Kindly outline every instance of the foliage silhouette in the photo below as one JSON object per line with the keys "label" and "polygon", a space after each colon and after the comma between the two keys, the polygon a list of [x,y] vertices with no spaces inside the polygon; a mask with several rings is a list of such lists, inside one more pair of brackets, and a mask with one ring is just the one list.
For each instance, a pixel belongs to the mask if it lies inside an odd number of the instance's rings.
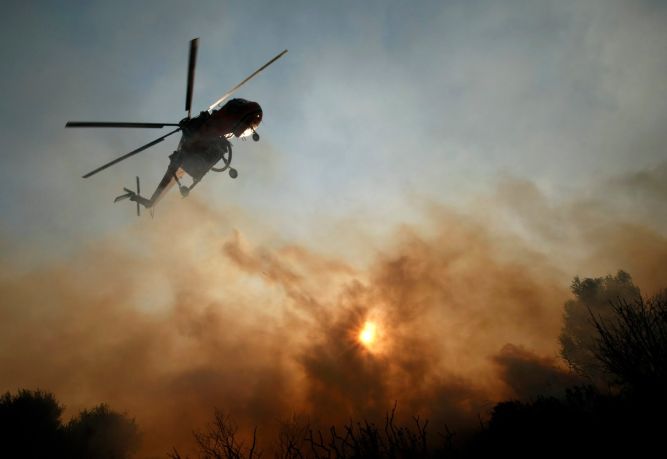
{"label": "foliage silhouette", "polygon": [[[408,459],[445,457],[454,457],[448,453],[455,451],[451,442],[453,435],[445,425],[445,435],[439,435],[439,443],[436,447],[427,432],[428,421],[424,421],[417,417],[412,418],[412,423],[400,424],[395,421],[396,405],[387,415],[382,427],[366,420],[355,422],[350,421],[341,428],[332,425],[326,432],[312,427],[307,420],[301,422],[294,420],[283,423],[274,452],[274,457],[281,459],[359,459],[363,458],[374,459],[385,458]],[[237,427],[229,417],[216,410],[214,423],[210,425],[206,432],[195,432],[194,436],[197,441],[200,459],[252,459],[262,455],[256,448],[256,428],[253,432],[251,445],[246,447],[236,439]],[[173,459],[183,459],[178,451],[174,449],[168,456]]]}
{"label": "foliage silhouette", "polygon": [[615,312],[611,306],[611,302],[621,298],[632,300],[640,297],[640,290],[634,283],[630,275],[623,271],[618,271],[617,275],[598,278],[586,278],[582,280],[576,276],[571,285],[571,290],[575,298],[565,302],[563,324],[559,339],[561,347],[561,355],[569,364],[571,368],[581,375],[588,377],[592,382],[603,386],[606,381],[604,370],[596,354],[597,332],[595,325],[591,320],[591,313],[603,321],[614,318]]}
{"label": "foliage silhouette", "polygon": [[66,434],[69,457],[74,458],[87,458],[92,457],[104,459],[128,458],[138,448],[140,439],[138,427],[135,422],[118,413],[111,411],[106,404],[101,404],[91,410],[83,410],[79,415],[68,423],[65,430]]}
{"label": "foliage silhouette", "polygon": [[615,316],[609,320],[591,313],[593,322],[597,331],[596,344],[594,350],[595,355],[612,381],[631,393],[634,397],[657,399],[663,403],[667,400],[667,298],[664,292],[646,301],[640,297],[631,302],[621,297],[610,304]]}
{"label": "foliage silhouette", "polygon": [[[606,393],[601,392],[602,385],[569,388],[564,398],[540,397],[531,402],[511,401],[499,403],[494,409],[489,422],[471,445],[473,456],[484,456],[492,453],[522,457],[571,455],[574,450],[578,455],[611,456],[628,455],[632,457],[663,449],[662,441],[665,413],[667,409],[667,299],[665,292],[645,301],[629,275],[621,270],[616,276],[582,280],[576,277],[571,287],[576,299],[565,304],[564,324],[560,338],[562,354],[576,371],[589,376],[594,383],[604,382],[608,384]],[[543,445],[551,445],[546,452]]]}
{"label": "foliage silhouette", "polygon": [[52,394],[38,390],[32,391],[21,389],[15,396],[8,392],[0,398],[0,456],[11,458],[74,458],[127,459],[137,449],[139,441],[138,427],[134,421],[102,404],[90,410],[84,410],[64,426],[61,420],[63,409]]}
{"label": "foliage silhouette", "polygon": [[17,394],[13,395],[8,392],[0,397],[0,441],[2,456],[7,457],[41,458],[50,457],[58,457],[64,455],[64,430],[60,419],[64,408],[59,405],[52,394],[40,391],[19,390]]}
{"label": "foliage silhouette", "polygon": [[[195,431],[193,434],[199,449],[200,457],[204,459],[242,459],[246,458],[251,459],[261,457],[261,451],[256,450],[256,427],[253,432],[251,445],[247,448],[243,442],[237,438],[238,427],[231,418],[231,417],[220,410],[216,409],[214,413],[214,422],[204,431]],[[173,459],[181,459],[180,453],[173,447],[173,451],[167,455]]]}
{"label": "foliage silhouette", "polygon": [[512,457],[565,457],[569,456],[618,457],[623,454],[633,457],[656,448],[662,449],[662,437],[659,433],[662,422],[658,417],[665,411],[639,406],[632,400],[622,396],[602,393],[592,386],[570,388],[565,398],[541,397],[531,402],[510,401],[497,404],[493,410],[491,418],[469,446],[468,457],[487,457],[491,454]]}

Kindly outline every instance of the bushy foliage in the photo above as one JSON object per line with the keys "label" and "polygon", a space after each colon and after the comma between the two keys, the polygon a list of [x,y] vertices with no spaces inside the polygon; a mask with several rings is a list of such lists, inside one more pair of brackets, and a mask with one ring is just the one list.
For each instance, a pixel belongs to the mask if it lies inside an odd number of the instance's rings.
{"label": "bushy foliage", "polygon": [[488,457],[492,455],[503,457],[642,457],[650,451],[662,448],[662,416],[665,406],[653,406],[643,405],[628,397],[604,393],[591,386],[570,388],[564,398],[540,397],[531,402],[509,401],[497,404],[494,408],[489,422],[470,444],[467,457]]}
{"label": "bushy foliage", "polygon": [[612,382],[619,385],[635,397],[659,399],[663,402],[667,400],[667,298],[664,293],[645,301],[640,297],[631,302],[621,297],[610,304],[614,314],[612,318],[604,318],[592,315],[592,319],[597,331],[594,353]]}
{"label": "bushy foliage", "polygon": [[20,390],[15,396],[8,392],[0,397],[0,444],[2,448],[0,456],[7,457],[39,458],[52,457],[62,457],[65,451],[64,446],[65,433],[61,421],[63,409],[52,394],[38,390],[36,391]]}
{"label": "bushy foliage", "polygon": [[634,283],[630,275],[624,271],[620,271],[614,276],[609,275],[605,277],[580,279],[576,276],[570,287],[575,299],[567,301],[564,307],[564,319],[559,339],[561,347],[561,355],[577,373],[589,377],[593,383],[601,383],[605,381],[603,367],[596,355],[597,333],[595,325],[591,319],[591,314],[604,321],[613,319],[615,312],[611,306],[612,302],[621,298],[632,301],[640,297],[640,290]]}
{"label": "bushy foliage", "polygon": [[8,392],[0,397],[0,457],[15,458],[64,458],[75,459],[82,458],[121,459],[129,458],[138,447],[139,437],[138,427],[134,421],[102,404],[90,410],[85,410],[64,425],[61,419],[63,408],[50,393],[39,391],[20,390],[15,396]]}
{"label": "bushy foliage", "polygon": [[138,428],[134,421],[121,414],[114,412],[104,403],[90,410],[84,410],[67,424],[65,431],[68,442],[68,453],[72,459],[81,458],[116,459],[127,458],[138,448],[140,438]]}

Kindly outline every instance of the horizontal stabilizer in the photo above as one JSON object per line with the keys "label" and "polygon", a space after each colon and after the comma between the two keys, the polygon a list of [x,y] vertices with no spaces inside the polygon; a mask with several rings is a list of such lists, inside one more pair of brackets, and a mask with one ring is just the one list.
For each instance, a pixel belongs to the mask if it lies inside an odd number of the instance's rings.
{"label": "horizontal stabilizer", "polygon": [[134,193],[135,192],[129,192],[125,194],[119,196],[114,199],[114,203],[118,202],[122,200],[130,198]]}

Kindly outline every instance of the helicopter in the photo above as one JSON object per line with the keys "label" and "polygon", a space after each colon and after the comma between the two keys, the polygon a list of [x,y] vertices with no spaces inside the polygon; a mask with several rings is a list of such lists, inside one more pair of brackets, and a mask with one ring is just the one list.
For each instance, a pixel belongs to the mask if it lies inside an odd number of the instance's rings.
{"label": "helicopter", "polygon": [[[227,171],[231,178],[236,178],[239,172],[231,166],[232,156],[232,143],[228,140],[234,137],[244,139],[251,135],[254,141],[259,141],[260,137],[256,131],[262,119],[263,113],[259,103],[239,98],[230,99],[224,106],[219,106],[243,85],[267,67],[287,53],[287,49],[282,51],[226,93],[198,115],[193,117],[191,112],[198,44],[199,38],[190,41],[185,108],[188,115],[177,123],[94,122],[82,121],[67,121],[65,128],[153,128],[176,127],[176,129],[85,174],[82,178],[88,178],[163,141],[168,137],[178,132],[182,133],[177,149],[169,156],[170,162],[164,175],[150,198],[141,195],[139,176],[136,179],[136,191],[123,187],[125,193],[115,198],[114,203],[126,199],[135,202],[138,217],[142,206],[150,210],[152,214],[155,205],[173,185],[177,183],[182,197],[187,197],[189,193],[209,171],[220,172]],[[182,180],[186,174],[192,179],[190,185],[185,185]],[[221,167],[214,167],[221,161]]]}

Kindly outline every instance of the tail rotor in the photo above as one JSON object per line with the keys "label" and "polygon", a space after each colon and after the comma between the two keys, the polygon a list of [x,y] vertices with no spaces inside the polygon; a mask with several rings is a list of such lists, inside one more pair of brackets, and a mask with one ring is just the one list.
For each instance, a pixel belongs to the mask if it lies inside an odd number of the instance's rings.
{"label": "tail rotor", "polygon": [[[136,187],[137,191],[136,192],[137,196],[140,196],[140,180],[138,176],[136,176]],[[139,201],[137,201],[136,204],[136,208],[137,216],[140,216],[141,214]]]}
{"label": "tail rotor", "polygon": [[136,192],[127,188],[123,188],[125,194],[119,196],[114,199],[114,203],[118,202],[122,200],[129,199],[136,202],[136,208],[137,216],[141,216],[141,205],[149,207],[153,204],[145,198],[141,197],[140,192],[140,180],[138,176],[136,178]]}

